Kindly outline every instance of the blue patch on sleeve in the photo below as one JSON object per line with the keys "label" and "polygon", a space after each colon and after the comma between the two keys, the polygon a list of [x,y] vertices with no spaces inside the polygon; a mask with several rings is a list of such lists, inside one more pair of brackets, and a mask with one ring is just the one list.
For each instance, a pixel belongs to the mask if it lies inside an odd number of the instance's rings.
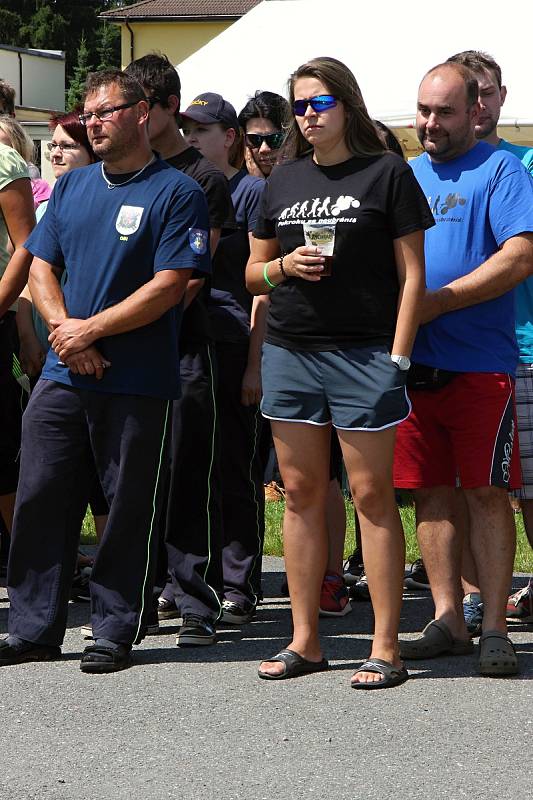
{"label": "blue patch on sleeve", "polygon": [[201,255],[205,254],[207,252],[208,238],[208,231],[196,228],[189,228],[189,244],[194,253]]}

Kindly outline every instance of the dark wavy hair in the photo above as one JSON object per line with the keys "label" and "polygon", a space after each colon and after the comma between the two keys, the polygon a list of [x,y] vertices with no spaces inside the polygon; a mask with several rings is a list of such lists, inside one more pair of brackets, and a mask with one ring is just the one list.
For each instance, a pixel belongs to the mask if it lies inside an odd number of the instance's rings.
{"label": "dark wavy hair", "polygon": [[386,148],[390,151],[398,155],[404,159],[405,157],[401,144],[391,129],[379,120],[374,120],[374,124],[378,130],[378,133],[383,140]]}
{"label": "dark wavy hair", "polygon": [[86,150],[92,162],[101,160],[94,154],[89,142],[86,128],[79,120],[79,114],[83,113],[83,108],[79,107],[67,113],[53,113],[49,121],[48,129],[53,133],[59,124],[71,138]]}
{"label": "dark wavy hair", "polygon": [[239,114],[238,119],[241,128],[245,131],[248,122],[254,118],[259,118],[269,120],[274,126],[279,131],[287,130],[291,122],[291,118],[290,107],[286,99],[280,95],[269,91],[262,91],[258,90],[253,97],[250,97],[248,101]]}
{"label": "dark wavy hair", "polygon": [[[384,145],[368,112],[359,87],[354,75],[345,64],[331,57],[317,57],[300,66],[290,77],[288,85],[291,108],[295,98],[294,91],[295,82],[304,77],[312,77],[322,82],[332,96],[342,102],[346,116],[345,139],[346,146],[354,156],[373,156],[382,155],[385,151]],[[313,148],[302,134],[295,119],[293,118],[287,144],[287,149],[293,157],[301,157],[312,152]]]}

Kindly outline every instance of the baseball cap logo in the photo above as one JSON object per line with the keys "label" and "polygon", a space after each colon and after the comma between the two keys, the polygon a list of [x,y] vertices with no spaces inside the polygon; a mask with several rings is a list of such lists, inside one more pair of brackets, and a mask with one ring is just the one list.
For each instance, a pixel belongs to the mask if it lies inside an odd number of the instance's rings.
{"label": "baseball cap logo", "polygon": [[200,124],[208,124],[221,123],[230,128],[238,129],[239,125],[236,112],[233,106],[229,103],[219,94],[206,92],[199,95],[194,98],[186,110],[181,112],[181,118],[185,119],[189,118]]}

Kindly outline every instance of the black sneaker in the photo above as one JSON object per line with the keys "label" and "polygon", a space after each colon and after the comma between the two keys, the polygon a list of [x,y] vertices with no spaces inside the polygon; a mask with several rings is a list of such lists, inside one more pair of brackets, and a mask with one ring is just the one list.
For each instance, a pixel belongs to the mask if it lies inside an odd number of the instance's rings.
{"label": "black sneaker", "polygon": [[368,581],[364,572],[359,578],[356,583],[351,586],[349,590],[349,597],[356,601],[361,601],[366,602],[371,600],[368,584]]}
{"label": "black sneaker", "polygon": [[254,605],[247,611],[235,602],[225,599],[222,603],[222,609],[221,622],[232,624],[245,624],[251,622],[256,612]]}
{"label": "black sneaker", "polygon": [[7,638],[0,641],[0,666],[12,665],[29,662],[48,661],[58,660],[61,656],[61,649],[59,646],[43,645],[25,641],[17,644],[9,644]]}
{"label": "black sneaker", "polygon": [[211,645],[216,642],[216,632],[212,621],[198,615],[190,614],[186,614],[183,619],[183,623],[179,630],[176,640],[176,645],[182,647],[189,647]]}
{"label": "black sneaker", "polygon": [[430,586],[427,574],[422,559],[417,559],[412,565],[407,575],[404,580],[404,587],[410,589],[429,590]]}
{"label": "black sneaker", "polygon": [[344,581],[347,586],[351,586],[357,583],[364,573],[364,565],[361,549],[356,549],[349,557],[345,563],[343,575]]}
{"label": "black sneaker", "polygon": [[175,619],[181,616],[180,610],[173,599],[168,599],[163,597],[159,597],[158,602],[158,617],[160,620],[169,619]]}
{"label": "black sneaker", "polygon": [[88,566],[78,569],[77,569],[73,579],[70,595],[70,599],[75,602],[77,601],[90,602],[90,592],[89,583],[91,575],[92,567]]}

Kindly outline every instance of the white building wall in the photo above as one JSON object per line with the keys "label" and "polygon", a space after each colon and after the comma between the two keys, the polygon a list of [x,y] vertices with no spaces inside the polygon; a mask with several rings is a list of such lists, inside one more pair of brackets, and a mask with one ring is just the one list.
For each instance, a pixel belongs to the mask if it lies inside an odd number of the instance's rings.
{"label": "white building wall", "polygon": [[26,106],[64,111],[65,107],[65,61],[61,60],[40,57],[32,54],[22,53],[22,73],[23,77],[22,96],[22,105]]}
{"label": "white building wall", "polygon": [[4,50],[0,45],[0,78],[7,82],[11,86],[15,89],[16,93],[15,103],[20,105],[20,74],[18,53],[10,50]]}
{"label": "white building wall", "polygon": [[61,111],[65,109],[65,62],[64,55],[57,57],[50,57],[35,51],[7,47],[0,44],[0,77],[12,86],[16,92],[15,104],[19,106]]}

